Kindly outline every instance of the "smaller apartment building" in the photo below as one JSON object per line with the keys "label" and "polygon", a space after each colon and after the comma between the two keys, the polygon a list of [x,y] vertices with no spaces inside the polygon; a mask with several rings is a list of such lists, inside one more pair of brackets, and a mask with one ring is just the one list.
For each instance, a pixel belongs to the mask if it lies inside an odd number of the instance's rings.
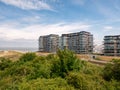
{"label": "smaller apartment building", "polygon": [[59,42],[59,36],[55,34],[49,34],[51,35],[40,36],[39,39],[39,51],[44,52],[56,52],[58,48]]}
{"label": "smaller apartment building", "polygon": [[120,56],[120,35],[116,35],[114,36],[105,36],[104,39],[104,55],[116,56]]}

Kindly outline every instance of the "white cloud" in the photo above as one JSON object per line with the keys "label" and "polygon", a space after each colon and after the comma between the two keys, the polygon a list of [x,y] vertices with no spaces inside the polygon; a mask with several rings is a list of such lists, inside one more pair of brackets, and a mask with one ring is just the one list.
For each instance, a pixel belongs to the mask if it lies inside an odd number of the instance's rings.
{"label": "white cloud", "polygon": [[20,18],[20,22],[28,22],[26,23],[30,22],[28,23],[34,23],[42,21],[41,20],[41,16],[25,16],[27,17]]}
{"label": "white cloud", "polygon": [[113,27],[111,26],[105,26],[104,29],[105,31],[109,31],[113,29]]}
{"label": "white cloud", "polygon": [[29,10],[33,9],[31,10],[42,10],[40,9],[52,10],[52,9],[48,4],[43,1],[45,0],[39,1],[41,0],[0,0],[2,2],[6,4],[15,6],[21,8],[22,9]]}
{"label": "white cloud", "polygon": [[55,34],[60,34],[58,35],[65,33],[69,33],[77,31],[80,32],[78,31],[88,30],[90,27],[90,25],[78,23],[67,24],[63,23],[59,23],[57,24],[53,24],[47,25],[39,24],[28,26],[24,28],[21,29],[17,29],[9,27],[4,27],[0,26],[0,34],[2,34],[2,36],[0,36],[0,38],[3,38],[7,40],[22,39],[33,39],[37,40],[38,39],[40,35]]}

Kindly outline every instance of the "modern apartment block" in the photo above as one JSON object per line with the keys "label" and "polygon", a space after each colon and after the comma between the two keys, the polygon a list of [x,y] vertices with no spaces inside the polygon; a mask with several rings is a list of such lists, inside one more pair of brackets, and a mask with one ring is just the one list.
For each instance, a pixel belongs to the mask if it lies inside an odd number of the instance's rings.
{"label": "modern apartment block", "polygon": [[66,49],[64,48],[74,51],[76,53],[85,53],[83,54],[92,53],[93,51],[93,36],[90,32],[82,31],[81,32],[73,33],[66,34],[62,34],[62,36],[60,37],[57,35],[55,35],[51,34],[53,35],[44,36],[40,36],[39,41],[39,51],[50,52],[54,52],[58,49],[56,48],[62,49]]}
{"label": "modern apartment block", "polygon": [[59,36],[55,34],[49,34],[51,35],[41,36],[39,38],[39,51],[44,52],[56,52],[58,48],[59,38]]}
{"label": "modern apartment block", "polygon": [[84,53],[82,54],[92,53],[93,51],[93,36],[90,32],[82,31],[80,32],[67,34],[68,38],[67,37],[68,41],[68,49],[69,49],[75,52],[76,53]]}
{"label": "modern apartment block", "polygon": [[68,44],[69,34],[62,34],[61,39],[61,49],[68,49],[68,48],[69,44],[68,46],[69,42]]}
{"label": "modern apartment block", "polygon": [[116,35],[114,36],[105,36],[104,39],[104,55],[116,56],[120,56],[120,35]]}

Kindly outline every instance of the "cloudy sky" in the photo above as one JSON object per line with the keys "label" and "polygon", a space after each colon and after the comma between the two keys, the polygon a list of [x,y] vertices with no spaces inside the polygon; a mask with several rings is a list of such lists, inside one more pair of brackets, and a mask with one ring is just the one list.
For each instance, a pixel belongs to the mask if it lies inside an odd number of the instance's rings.
{"label": "cloudy sky", "polygon": [[120,34],[120,0],[0,0],[0,47],[27,47],[25,46],[32,47],[37,47],[38,45],[38,39],[40,35],[55,34],[69,33],[74,32],[87,31],[91,32],[94,36],[94,42],[99,45],[102,44],[103,39],[104,35],[116,35]]}

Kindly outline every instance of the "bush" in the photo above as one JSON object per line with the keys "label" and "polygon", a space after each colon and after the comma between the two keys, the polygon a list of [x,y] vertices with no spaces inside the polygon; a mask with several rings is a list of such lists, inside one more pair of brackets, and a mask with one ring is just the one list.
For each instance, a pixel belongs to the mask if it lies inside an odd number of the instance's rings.
{"label": "bush", "polygon": [[30,68],[27,66],[21,66],[19,67],[14,70],[10,72],[12,72],[11,75],[24,76],[26,76],[32,73],[33,73],[33,72],[32,68]]}
{"label": "bush", "polygon": [[42,63],[34,63],[31,65],[33,69],[33,73],[29,74],[28,78],[29,80],[33,79],[42,78],[50,78],[50,71],[51,73],[50,69],[51,67],[49,63],[45,62],[40,62]]}
{"label": "bush", "polygon": [[120,81],[120,60],[116,60],[118,61],[114,62],[113,66],[113,70],[112,71],[114,79]]}
{"label": "bush", "polygon": [[116,79],[114,80],[120,81],[120,60],[116,60],[112,61],[112,63],[107,64],[104,69],[103,72],[103,78],[108,81],[112,80],[110,79]]}
{"label": "bush", "polygon": [[69,71],[77,70],[77,72],[80,68],[80,61],[81,60],[77,59],[76,55],[72,52],[68,50],[64,49],[66,50],[58,50],[57,55],[57,56],[53,62],[52,69],[51,68],[51,73],[52,77],[59,76],[63,77],[63,78],[67,75]]}
{"label": "bush", "polygon": [[0,58],[0,70],[3,70],[10,67],[12,65],[12,61],[8,60],[10,59]]}
{"label": "bush", "polygon": [[26,61],[30,61],[36,58],[36,54],[34,53],[27,53],[23,55],[20,57],[20,60],[26,62]]}
{"label": "bush", "polygon": [[75,73],[69,73],[68,77],[67,78],[68,84],[69,84],[80,90],[90,90],[88,88],[88,84],[85,77],[83,75]]}
{"label": "bush", "polygon": [[74,88],[68,85],[66,81],[67,80],[65,80],[61,78],[48,79],[44,79],[43,77],[43,79],[39,78],[40,79],[37,79],[27,82],[26,81],[20,84],[19,87],[20,90],[74,90]]}
{"label": "bush", "polygon": [[102,67],[94,65],[90,63],[85,62],[87,63],[85,64],[83,69],[80,71],[85,74],[92,75],[92,76],[95,75],[100,75],[102,70]]}
{"label": "bush", "polygon": [[85,61],[79,60],[74,53],[68,50],[60,50],[56,53],[58,54],[51,54],[47,56],[36,56],[35,53],[27,53],[22,56],[19,61],[12,62],[8,59],[2,58],[0,58],[0,90],[120,90],[120,60],[115,60],[111,63],[107,65],[104,67],[97,66],[92,64]]}

